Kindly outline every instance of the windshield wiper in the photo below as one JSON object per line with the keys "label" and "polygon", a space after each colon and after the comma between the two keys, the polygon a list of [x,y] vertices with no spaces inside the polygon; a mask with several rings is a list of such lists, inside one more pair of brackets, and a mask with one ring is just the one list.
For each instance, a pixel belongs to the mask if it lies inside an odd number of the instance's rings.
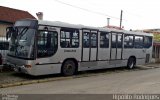
{"label": "windshield wiper", "polygon": [[19,34],[20,37],[18,38],[20,38],[27,32],[28,28],[29,27],[24,27],[23,29]]}
{"label": "windshield wiper", "polygon": [[17,41],[15,45],[16,48],[20,46],[22,49],[23,46],[19,44],[19,41],[23,35],[27,32],[28,28],[29,27],[24,27],[20,32],[20,29],[18,30],[19,34],[18,33]]}

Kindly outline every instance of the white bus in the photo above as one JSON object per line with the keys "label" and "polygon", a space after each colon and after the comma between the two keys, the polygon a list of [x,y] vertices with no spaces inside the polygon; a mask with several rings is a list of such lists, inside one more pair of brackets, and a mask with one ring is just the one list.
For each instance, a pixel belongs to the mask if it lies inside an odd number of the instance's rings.
{"label": "white bus", "polygon": [[152,39],[153,35],[148,33],[136,32],[121,30],[117,30],[105,28],[95,27],[91,27],[80,25],[76,25],[60,22],[55,21],[55,22],[39,20],[24,19],[26,20],[20,20],[15,23],[14,27],[8,28],[7,37],[11,37],[10,42],[9,52],[7,58],[8,64],[12,65],[16,71],[32,75],[43,75],[48,74],[61,73],[64,75],[72,75],[79,71],[91,70],[118,67],[126,66],[131,69],[136,65],[148,63],[151,61],[152,49]]}

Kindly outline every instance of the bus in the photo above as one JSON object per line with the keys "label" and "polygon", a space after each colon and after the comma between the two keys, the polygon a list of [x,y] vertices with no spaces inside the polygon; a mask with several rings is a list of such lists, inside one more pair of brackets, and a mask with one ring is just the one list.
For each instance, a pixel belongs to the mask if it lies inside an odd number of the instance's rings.
{"label": "bus", "polygon": [[41,75],[60,73],[66,76],[73,75],[79,71],[102,69],[125,66],[131,69],[136,65],[145,64],[151,61],[152,52],[152,48],[153,42],[152,44],[153,35],[149,33],[137,32],[121,30],[117,30],[113,29],[98,27],[92,27],[80,25],[75,25],[67,23],[56,21],[49,21],[28,19],[24,19],[16,21],[14,26],[7,28],[7,38],[10,38],[9,51],[7,57],[7,63],[14,68],[15,71],[32,75],[34,76]]}

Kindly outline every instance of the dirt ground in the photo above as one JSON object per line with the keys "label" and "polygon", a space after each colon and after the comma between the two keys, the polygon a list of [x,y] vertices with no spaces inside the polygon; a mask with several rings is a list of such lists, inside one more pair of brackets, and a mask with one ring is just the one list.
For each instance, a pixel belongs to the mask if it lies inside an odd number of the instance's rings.
{"label": "dirt ground", "polygon": [[[49,75],[39,76],[37,77],[24,74],[20,73],[17,73],[13,71],[7,71],[9,70],[1,72],[0,73],[0,85],[3,84],[7,84],[17,82],[26,81],[43,79],[50,78],[59,77],[63,77],[59,74],[53,75]],[[141,66],[138,66],[135,68],[131,70],[124,68],[125,67],[117,68],[105,69],[101,70],[89,71],[79,72],[78,75],[72,77],[74,77],[89,76],[95,74],[93,75],[97,74],[108,73],[106,74],[114,73],[118,73],[126,71],[135,71],[142,70],[146,70],[154,68],[159,68],[160,66],[160,64],[155,63],[153,64],[148,64],[144,66],[145,65]]]}
{"label": "dirt ground", "polygon": [[[95,71],[90,71],[77,74],[79,75],[73,76],[75,78],[60,80],[33,84],[23,85],[13,87],[1,88],[0,94],[8,93],[11,94],[61,94],[118,94],[134,94],[159,94],[160,92],[160,77],[159,79],[160,73],[160,68],[159,64],[153,64],[151,65],[139,66],[132,70],[130,70],[123,68],[118,68],[110,69]],[[29,80],[34,78],[27,77],[20,74],[14,74],[13,72],[12,76],[17,75],[16,77],[19,77],[24,76],[21,78]],[[40,78],[35,78],[38,79],[43,79],[53,77],[62,77],[60,76],[56,76],[52,75],[54,76],[44,76]]]}

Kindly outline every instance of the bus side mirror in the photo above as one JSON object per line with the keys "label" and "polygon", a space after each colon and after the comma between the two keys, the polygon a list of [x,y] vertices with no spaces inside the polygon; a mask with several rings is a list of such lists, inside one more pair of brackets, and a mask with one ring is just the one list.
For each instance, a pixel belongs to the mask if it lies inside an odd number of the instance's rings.
{"label": "bus side mirror", "polygon": [[9,37],[11,37],[11,30],[10,32],[11,28],[12,27],[7,27],[6,30],[6,39],[8,40]]}

